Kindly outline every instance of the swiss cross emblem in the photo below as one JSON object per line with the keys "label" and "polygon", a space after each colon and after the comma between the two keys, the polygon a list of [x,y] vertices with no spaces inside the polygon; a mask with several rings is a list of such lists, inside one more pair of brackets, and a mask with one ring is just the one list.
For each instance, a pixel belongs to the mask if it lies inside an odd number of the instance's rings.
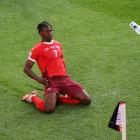
{"label": "swiss cross emblem", "polygon": [[57,44],[56,46],[57,50],[59,47]]}

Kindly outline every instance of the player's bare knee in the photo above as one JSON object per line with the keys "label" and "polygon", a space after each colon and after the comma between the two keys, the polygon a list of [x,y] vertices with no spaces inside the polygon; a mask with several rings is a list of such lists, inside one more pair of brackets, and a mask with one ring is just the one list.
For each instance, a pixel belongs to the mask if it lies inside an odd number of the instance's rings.
{"label": "player's bare knee", "polygon": [[46,113],[49,113],[47,114],[52,113],[55,111],[55,108],[48,108],[47,110],[46,108]]}
{"label": "player's bare knee", "polygon": [[91,98],[88,94],[88,96],[86,96],[83,102],[83,104],[88,105],[92,104],[91,103]]}
{"label": "player's bare knee", "polygon": [[55,110],[55,106],[49,105],[45,102],[45,112],[48,113],[53,113]]}
{"label": "player's bare knee", "polygon": [[90,105],[91,103],[91,98],[87,99],[86,99],[84,104],[86,105]]}

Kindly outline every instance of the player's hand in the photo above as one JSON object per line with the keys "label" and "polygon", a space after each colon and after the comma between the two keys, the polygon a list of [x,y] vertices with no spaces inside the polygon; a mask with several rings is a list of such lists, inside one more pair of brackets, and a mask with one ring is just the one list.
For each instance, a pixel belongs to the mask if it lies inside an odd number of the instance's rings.
{"label": "player's hand", "polygon": [[49,85],[48,84],[48,80],[45,78],[39,78],[38,77],[37,82],[45,86]]}

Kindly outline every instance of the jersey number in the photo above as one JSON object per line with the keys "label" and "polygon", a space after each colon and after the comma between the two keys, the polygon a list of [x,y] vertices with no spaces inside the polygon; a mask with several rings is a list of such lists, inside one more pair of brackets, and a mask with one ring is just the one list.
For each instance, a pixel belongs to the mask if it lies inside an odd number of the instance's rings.
{"label": "jersey number", "polygon": [[58,55],[57,50],[53,50],[53,52],[55,55],[56,58]]}

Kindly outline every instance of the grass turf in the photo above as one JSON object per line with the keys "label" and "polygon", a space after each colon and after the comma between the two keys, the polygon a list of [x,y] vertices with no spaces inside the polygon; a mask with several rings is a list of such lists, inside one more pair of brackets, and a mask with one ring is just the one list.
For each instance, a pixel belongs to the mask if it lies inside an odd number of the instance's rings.
{"label": "grass turf", "polygon": [[[89,0],[85,1],[81,0],[39,0],[20,0],[0,0],[0,7],[0,85],[0,139],[5,140],[22,140],[26,139],[31,140],[41,139],[54,140],[82,140],[80,139],[89,140],[114,140],[121,139],[121,135],[113,130],[107,128],[107,125],[113,110],[118,101],[123,100],[127,102],[127,136],[130,140],[134,139],[137,140],[140,136],[139,131],[140,117],[139,112],[140,86],[140,51],[139,47],[140,41],[140,37],[135,34],[128,26],[131,21],[135,21],[140,23],[139,14],[139,10],[140,2],[137,0],[132,1],[126,0],[122,1],[118,0],[111,1],[107,0]],[[40,39],[35,29],[36,25],[43,20],[47,20],[51,22],[55,29],[54,38],[61,42],[63,46],[68,73],[85,87],[92,97],[92,103],[89,107],[81,106],[62,105],[57,107],[56,112],[50,115],[39,112],[34,106],[26,104],[19,100],[23,93],[36,89],[40,92],[40,97],[42,97],[42,87],[24,75],[22,70],[24,62],[29,51]],[[37,66],[33,69],[38,73]]]}

